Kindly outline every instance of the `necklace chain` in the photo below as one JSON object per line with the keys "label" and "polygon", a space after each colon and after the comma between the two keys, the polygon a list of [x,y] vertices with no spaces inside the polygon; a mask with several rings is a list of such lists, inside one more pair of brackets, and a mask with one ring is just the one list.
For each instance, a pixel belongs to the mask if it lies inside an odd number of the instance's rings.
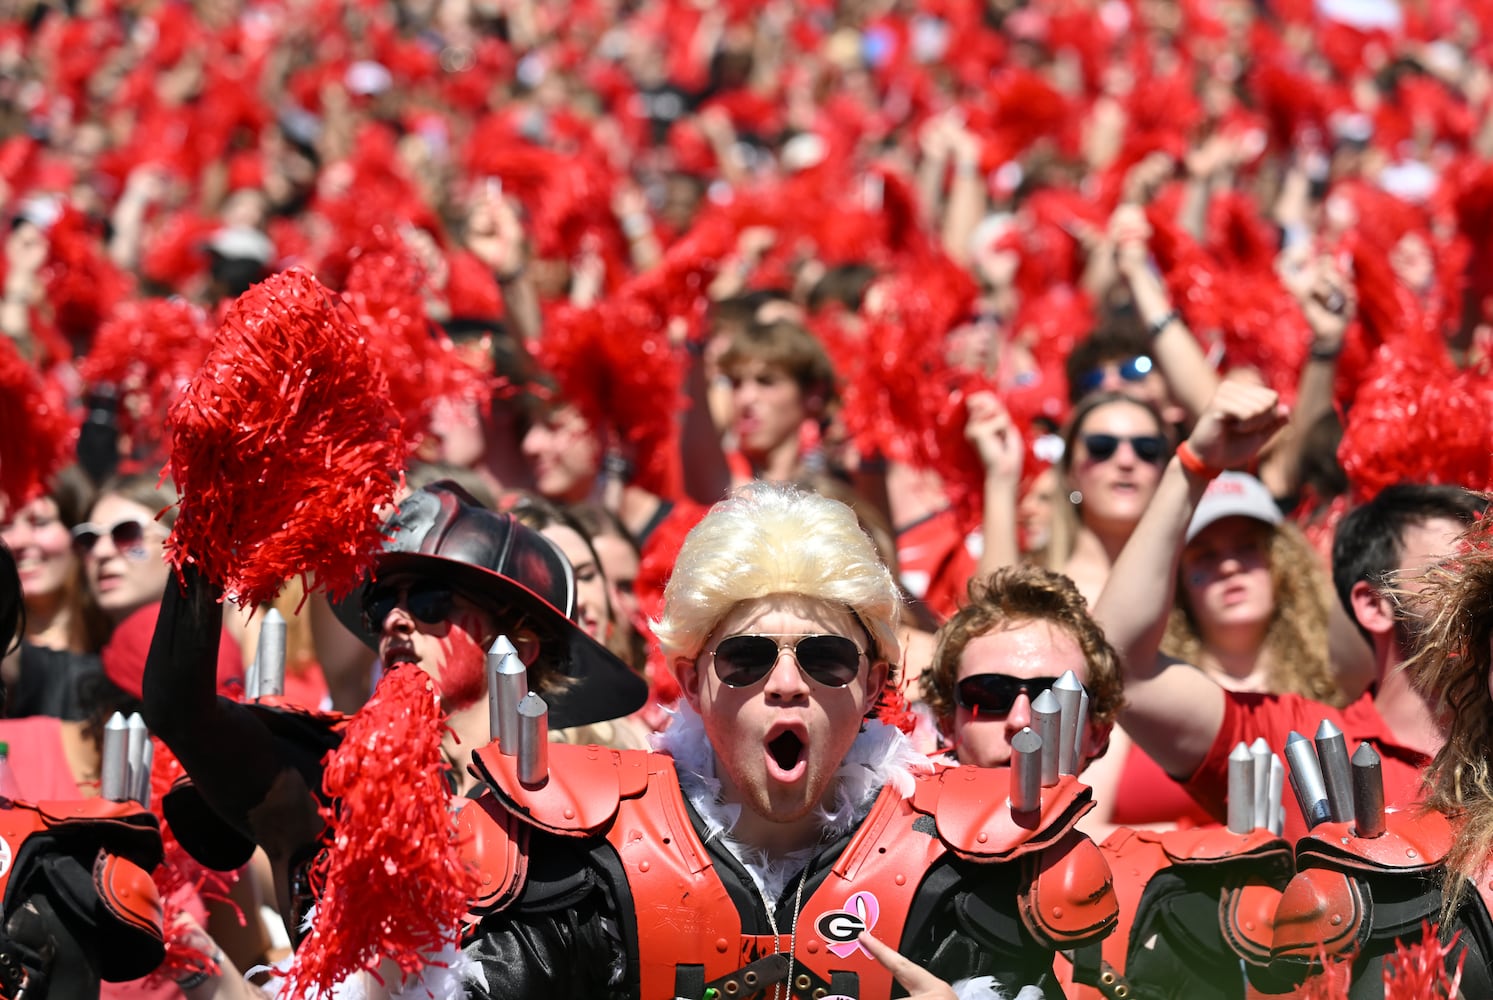
{"label": "necklace chain", "polygon": [[[784,1000],[791,1000],[793,993],[793,977],[795,970],[797,925],[802,903],[802,895],[809,873],[810,865],[806,865],[795,891],[790,932],[790,943],[788,973]],[[773,901],[769,900],[764,890],[759,886],[759,894],[763,901],[768,922],[774,938],[774,954],[780,951],[780,933],[775,917]],[[773,1000],[778,1000],[778,991],[775,985],[773,992]]]}

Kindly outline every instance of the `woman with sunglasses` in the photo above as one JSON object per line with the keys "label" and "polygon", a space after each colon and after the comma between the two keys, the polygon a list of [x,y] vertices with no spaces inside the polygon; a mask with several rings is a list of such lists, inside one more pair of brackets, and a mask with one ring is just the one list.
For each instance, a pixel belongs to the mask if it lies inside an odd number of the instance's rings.
{"label": "woman with sunglasses", "polygon": [[[899,730],[874,718],[899,652],[896,628],[901,602],[891,575],[847,505],[785,485],[754,483],[719,503],[685,538],[655,631],[685,693],[678,716],[659,741],[663,754],[602,760],[583,747],[550,747],[550,768],[578,790],[598,781],[586,803],[617,801],[617,773],[654,775],[621,809],[662,808],[678,820],[660,825],[621,819],[574,830],[575,838],[533,833],[527,885],[486,915],[465,950],[484,967],[485,984],[470,987],[472,996],[702,997],[890,996],[895,982],[921,998],[1061,997],[1051,972],[1053,948],[1015,914],[1026,868],[997,862],[994,840],[955,859],[931,823],[919,826],[914,801],[938,788],[940,822],[948,822],[968,804],[965,782],[946,782]],[[494,770],[494,798],[478,816],[505,811],[524,824],[526,791]],[[883,868],[875,860],[910,846],[918,859]],[[563,886],[568,895],[563,911],[543,902]]]}
{"label": "woman with sunglasses", "polygon": [[1091,606],[1108,580],[1109,571],[1152,497],[1173,447],[1166,424],[1156,409],[1123,393],[1108,391],[1091,395],[1080,402],[1071,415],[1063,437],[1064,451],[1057,467],[1061,483],[1046,565],[1072,578]]}

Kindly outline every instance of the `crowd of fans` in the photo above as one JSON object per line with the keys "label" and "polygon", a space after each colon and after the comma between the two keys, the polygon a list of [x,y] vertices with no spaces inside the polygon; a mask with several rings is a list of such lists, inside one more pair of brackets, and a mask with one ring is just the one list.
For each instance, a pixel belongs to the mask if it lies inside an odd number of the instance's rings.
{"label": "crowd of fans", "polygon": [[[427,516],[409,498],[438,496],[548,540],[570,566],[572,597],[555,596],[496,557],[413,549],[520,582],[649,690],[647,703],[556,686],[556,741],[646,750],[692,692],[671,657],[703,643],[654,635],[681,543],[714,503],[759,479],[845,502],[891,573],[903,607],[865,652],[895,652],[882,707],[922,752],[1000,768],[1065,655],[1094,698],[1082,775],[1095,794],[1085,833],[1186,830],[1219,822],[1228,751],[1331,719],[1384,754],[1391,806],[1410,808],[1433,758],[1437,808],[1453,817],[1488,786],[1485,731],[1449,733],[1446,712],[1482,702],[1443,691],[1459,624],[1416,625],[1420,574],[1455,552],[1493,474],[1493,7],[1440,0],[983,0],[726,3],[713,0],[413,0],[394,3],[79,0],[71,4],[9,3],[0,30],[0,203],[6,214],[0,329],[0,539],[16,558],[24,601],[24,639],[4,660],[3,738],[24,800],[96,796],[106,719],[142,709],[213,805],[261,848],[220,893],[174,887],[172,931],[212,961],[106,991],[258,995],[234,971],[286,959],[305,912],[284,902],[321,822],[310,797],[283,806],[301,838],[267,844],[257,803],[288,772],[283,731],[237,710],[270,606],[287,617],[285,700],[308,713],[358,713],[401,659],[420,662],[419,625],[453,614],[452,599],[394,568],[385,604],[326,593],[321,565],[287,565],[279,595],[205,615],[230,581],[186,575],[173,604],[173,527],[183,474],[184,397],[226,332],[274,322],[275,277],[306,274],[357,327],[367,386],[390,411],[394,525]],[[161,635],[177,628],[217,667],[215,684],[163,697]],[[240,739],[252,787],[223,792],[181,711]],[[1460,902],[1486,856],[1487,819],[1454,858],[1444,898]],[[511,602],[469,625],[472,648],[537,625]],[[444,748],[463,794],[482,784],[463,762],[487,731],[481,711]],[[540,627],[523,661],[568,670],[567,641]],[[242,427],[243,450],[295,449],[270,420]],[[963,685],[981,671],[1047,679],[1043,684]],[[1446,577],[1430,593],[1472,604]]]}

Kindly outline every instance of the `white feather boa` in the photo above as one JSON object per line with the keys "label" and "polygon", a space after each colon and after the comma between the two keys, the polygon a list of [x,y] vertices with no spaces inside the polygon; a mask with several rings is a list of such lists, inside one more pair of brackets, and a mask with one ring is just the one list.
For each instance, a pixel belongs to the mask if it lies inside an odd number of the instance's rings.
{"label": "white feather boa", "polygon": [[[683,794],[705,823],[705,840],[718,839],[743,864],[763,894],[770,900],[778,899],[791,878],[802,870],[819,846],[814,846],[775,859],[730,835],[740,817],[741,805],[720,801],[721,783],[716,773],[716,760],[699,715],[686,703],[682,703],[671,725],[655,738],[656,747],[674,758]],[[866,722],[836,772],[814,816],[821,828],[821,843],[849,833],[864,819],[883,785],[890,784],[901,794],[910,796],[914,789],[914,773],[931,770],[931,763],[897,728],[874,720]]]}
{"label": "white feather boa", "polygon": [[[653,739],[657,749],[673,757],[683,794],[705,824],[705,840],[718,839],[742,864],[767,899],[778,900],[791,879],[800,872],[819,848],[815,846],[774,858],[730,835],[740,817],[742,805],[720,801],[721,782],[716,772],[716,760],[699,715],[682,701],[671,724]],[[894,726],[868,720],[837,770],[824,798],[813,813],[821,828],[821,843],[849,833],[865,818],[882,787],[889,784],[905,797],[914,794],[915,774],[932,770],[928,757]],[[978,976],[950,984],[959,1000],[1009,1000],[990,976]],[[1043,1000],[1040,987],[1025,986],[1013,1000]]]}

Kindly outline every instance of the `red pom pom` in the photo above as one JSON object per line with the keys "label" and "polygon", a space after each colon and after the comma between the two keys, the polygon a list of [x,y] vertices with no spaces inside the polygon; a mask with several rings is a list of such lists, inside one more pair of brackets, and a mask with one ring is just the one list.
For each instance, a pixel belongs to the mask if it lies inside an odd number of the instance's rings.
{"label": "red pom pom", "polygon": [[5,429],[0,435],[0,509],[14,509],[43,492],[47,481],[68,459],[74,447],[76,428],[66,411],[61,393],[24,360],[11,338],[0,336],[0,427]]}
{"label": "red pom pom", "polygon": [[1438,359],[1415,354],[1395,355],[1382,350],[1349,410],[1338,457],[1349,478],[1355,499],[1368,500],[1385,487],[1398,482],[1457,484],[1477,491],[1493,485],[1493,439],[1485,416],[1493,407],[1493,379],[1471,371],[1455,371],[1444,355]]}
{"label": "red pom pom", "polygon": [[87,218],[71,206],[65,206],[59,218],[48,231],[49,257],[43,272],[57,327],[73,343],[86,343],[100,324],[131,291],[131,280],[102,254],[102,236],[94,230]]}
{"label": "red pom pom", "polygon": [[228,308],[211,354],[170,414],[173,442],[169,469],[184,499],[166,550],[174,567],[193,562],[243,607],[269,602],[291,576],[314,572],[315,587],[335,596],[347,593],[363,578],[384,541],[377,509],[392,502],[406,450],[385,377],[369,352],[364,333],[346,306],[306,272],[292,269],[250,289]]}
{"label": "red pom pom", "polygon": [[322,788],[333,805],[321,809],[330,831],[331,847],[318,858],[311,875],[319,906],[311,933],[299,949],[286,986],[290,998],[329,994],[333,986],[358,970],[374,970],[383,958],[392,960],[406,976],[419,970],[453,938],[477,885],[474,874],[464,867],[455,843],[455,821],[441,748],[444,725],[433,681],[416,665],[403,665],[383,678],[372,698],[348,724],[340,747],[327,756]]}
{"label": "red pom pom", "polygon": [[[1438,929],[1428,921],[1423,921],[1420,940],[1413,944],[1397,940],[1395,954],[1385,962],[1383,970],[1385,1000],[1421,1000],[1425,998],[1451,998],[1461,996],[1460,983],[1468,951],[1458,947],[1459,930],[1444,944],[1440,943]],[[1459,951],[1453,970],[1448,970],[1448,959]]]}
{"label": "red pom pom", "polygon": [[368,332],[367,345],[388,377],[391,399],[402,418],[405,438],[413,444],[425,433],[433,409],[443,400],[460,400],[487,404],[495,383],[461,360],[450,338],[438,333],[426,316],[423,293],[427,276],[405,243],[376,228],[372,244],[354,251],[343,294],[357,319]]}
{"label": "red pom pom", "polygon": [[134,455],[159,455],[164,448],[163,432],[169,408],[206,358],[212,345],[212,332],[204,311],[182,299],[152,299],[122,304],[101,327],[87,356],[79,363],[80,375],[90,384],[105,382],[115,385],[120,393],[119,428],[130,439]]}

